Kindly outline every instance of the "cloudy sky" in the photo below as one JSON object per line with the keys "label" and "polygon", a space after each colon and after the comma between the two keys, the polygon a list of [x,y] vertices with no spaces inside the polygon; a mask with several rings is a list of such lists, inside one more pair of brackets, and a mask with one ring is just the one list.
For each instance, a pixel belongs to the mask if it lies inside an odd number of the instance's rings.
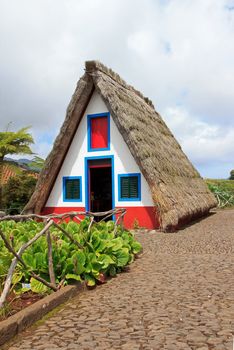
{"label": "cloudy sky", "polygon": [[6,130],[7,124],[11,131],[30,125],[35,141],[34,151],[45,158],[65,117],[65,111],[78,79],[83,73],[85,60],[98,59],[117,72],[129,83],[141,91],[152,100],[157,110],[162,116],[193,163],[204,177],[227,178],[230,170],[234,168],[234,0],[19,0],[0,0],[0,130]]}

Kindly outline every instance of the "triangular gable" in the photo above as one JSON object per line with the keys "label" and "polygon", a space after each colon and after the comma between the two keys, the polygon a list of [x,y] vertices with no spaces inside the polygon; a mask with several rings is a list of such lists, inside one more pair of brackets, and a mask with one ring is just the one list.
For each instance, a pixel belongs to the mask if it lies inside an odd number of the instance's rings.
{"label": "triangular gable", "polygon": [[44,206],[78,125],[95,87],[109,109],[118,128],[149,185],[155,205],[160,216],[162,228],[166,230],[175,227],[189,219],[206,213],[216,205],[216,201],[199,174],[182,151],[180,146],[160,116],[154,109],[152,103],[139,92],[127,84],[115,73],[96,61],[86,62],[86,74],[79,80],[76,90],[68,107],[66,119],[55,142],[53,149],[47,159],[45,167],[41,174],[35,191],[25,210],[39,213]]}
{"label": "triangular gable", "polygon": [[77,129],[56,179],[49,196],[45,204],[46,209],[59,207],[72,208],[73,203],[69,202],[64,202],[62,195],[62,184],[64,176],[77,177],[81,177],[82,199],[74,205],[82,210],[87,209],[86,186],[88,179],[85,178],[86,174],[85,167],[85,159],[90,157],[92,158],[96,158],[108,156],[113,157],[114,165],[114,182],[113,186],[114,196],[114,206],[119,207],[123,206],[123,202],[118,200],[118,175],[124,173],[131,174],[136,173],[141,175],[141,196],[140,200],[134,201],[124,201],[124,207],[153,207],[152,196],[148,184],[145,179],[122,137],[111,115],[109,117],[110,121],[110,150],[95,152],[90,152],[88,148],[88,138],[87,131],[88,117],[91,115],[108,114],[109,111],[101,97],[95,89]]}

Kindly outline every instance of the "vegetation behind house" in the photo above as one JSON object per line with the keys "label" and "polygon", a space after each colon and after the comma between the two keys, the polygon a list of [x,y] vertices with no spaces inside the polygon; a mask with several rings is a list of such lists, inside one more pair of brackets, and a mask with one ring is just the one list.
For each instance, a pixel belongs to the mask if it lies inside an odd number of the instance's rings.
{"label": "vegetation behind house", "polygon": [[214,194],[216,197],[218,201],[218,206],[221,208],[227,208],[234,207],[234,181],[232,180],[218,179],[207,179],[205,180],[209,188]]}

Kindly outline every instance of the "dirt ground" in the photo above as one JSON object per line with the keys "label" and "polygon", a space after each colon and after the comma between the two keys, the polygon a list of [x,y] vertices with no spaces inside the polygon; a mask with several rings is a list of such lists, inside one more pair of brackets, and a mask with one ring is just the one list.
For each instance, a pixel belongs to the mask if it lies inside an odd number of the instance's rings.
{"label": "dirt ground", "polygon": [[234,210],[225,210],[216,213],[186,228],[175,233],[157,233],[153,231],[144,231],[137,233],[138,239],[142,242],[144,249],[143,255],[132,264],[129,272],[123,273],[106,284],[77,296],[66,304],[51,317],[40,324],[30,328],[24,332],[4,348],[10,350],[23,349],[78,349],[82,350],[89,349],[122,349],[133,350],[137,349],[170,350],[212,350],[232,350],[234,329]]}
{"label": "dirt ground", "polygon": [[4,320],[20,311],[30,305],[34,303],[43,298],[43,296],[32,292],[31,291],[25,293],[21,295],[15,295],[15,293],[10,293],[7,298],[8,306],[8,307],[3,314],[0,314],[0,321]]}

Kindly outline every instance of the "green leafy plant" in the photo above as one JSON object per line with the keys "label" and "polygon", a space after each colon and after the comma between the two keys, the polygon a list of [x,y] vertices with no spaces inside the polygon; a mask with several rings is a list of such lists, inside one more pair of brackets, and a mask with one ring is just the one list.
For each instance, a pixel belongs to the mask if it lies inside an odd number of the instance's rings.
{"label": "green leafy plant", "polygon": [[6,155],[17,154],[33,154],[33,153],[30,147],[34,142],[32,135],[28,132],[29,128],[30,127],[26,127],[14,132],[10,131],[0,132],[0,208],[2,208],[2,182],[3,168],[5,160],[4,159]]}
{"label": "green leafy plant", "polygon": [[[50,231],[52,243],[52,257],[56,284],[66,284],[73,283],[77,281],[85,281],[88,286],[92,287],[99,283],[105,282],[108,276],[114,277],[118,273],[127,265],[133,262],[135,254],[138,254],[142,248],[140,243],[135,240],[133,234],[119,226],[115,229],[114,221],[94,223],[89,231],[88,229],[90,222],[88,217],[79,223],[71,221],[69,223],[64,222],[60,225],[79,243],[79,247],[73,242],[56,227],[51,225]],[[44,294],[50,291],[48,287],[31,276],[31,270],[46,281],[50,282],[49,268],[48,263],[48,249],[46,237],[42,236],[22,254],[22,258],[27,268],[18,264],[14,273],[12,283],[12,287],[16,293],[22,293],[30,289],[36,293]],[[35,236],[43,227],[43,223],[34,221],[19,222],[9,221],[1,221],[0,228],[14,249],[18,251],[22,245]],[[0,239],[0,286],[4,285],[3,284],[13,257],[5,246],[4,242]],[[24,283],[29,284],[29,288],[24,287]]]}
{"label": "green leafy plant", "polygon": [[207,183],[210,190],[215,196],[218,202],[218,207],[222,208],[226,208],[233,207],[234,205],[234,181],[232,180],[206,180]]}
{"label": "green leafy plant", "polygon": [[23,173],[16,176],[10,178],[7,183],[2,186],[2,203],[4,210],[6,210],[8,214],[12,215],[20,213],[30,198],[35,188],[37,180],[32,176],[31,176],[26,173]]}

